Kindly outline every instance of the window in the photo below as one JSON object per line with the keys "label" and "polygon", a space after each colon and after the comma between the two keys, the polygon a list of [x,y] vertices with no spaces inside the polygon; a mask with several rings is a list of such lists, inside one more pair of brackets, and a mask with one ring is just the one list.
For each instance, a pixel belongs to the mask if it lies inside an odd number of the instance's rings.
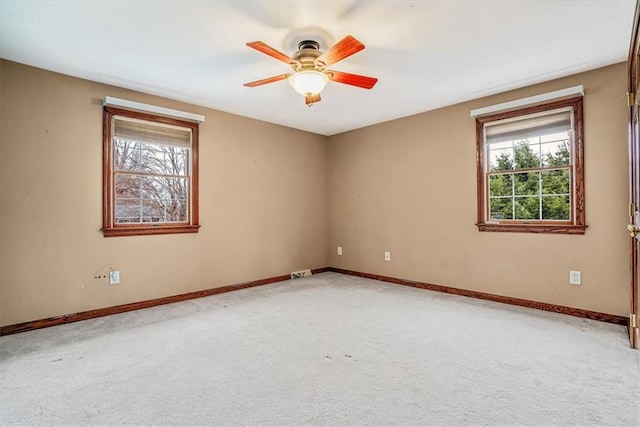
{"label": "window", "polygon": [[194,233],[198,231],[198,123],[105,106],[104,110],[103,231],[105,237],[156,234],[183,233]]}
{"label": "window", "polygon": [[477,142],[478,225],[479,231],[502,231],[583,234],[585,229],[582,115],[582,96],[476,118]]}

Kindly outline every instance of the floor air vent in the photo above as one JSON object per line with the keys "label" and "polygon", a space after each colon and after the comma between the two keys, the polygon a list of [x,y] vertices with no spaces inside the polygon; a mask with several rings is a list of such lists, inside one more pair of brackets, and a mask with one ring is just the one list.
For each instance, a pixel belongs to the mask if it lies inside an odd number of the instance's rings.
{"label": "floor air vent", "polygon": [[312,273],[310,269],[306,269],[308,270],[304,270],[293,272],[291,274],[291,279],[297,279],[310,276],[312,275]]}

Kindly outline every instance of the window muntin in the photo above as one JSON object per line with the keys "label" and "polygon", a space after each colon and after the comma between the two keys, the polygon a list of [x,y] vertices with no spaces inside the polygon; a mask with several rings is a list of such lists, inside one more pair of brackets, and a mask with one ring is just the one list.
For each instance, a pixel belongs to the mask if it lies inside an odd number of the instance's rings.
{"label": "window muntin", "polygon": [[518,231],[584,233],[584,213],[582,127],[582,98],[574,98],[510,112],[477,118],[478,138],[478,226],[481,231]]}
{"label": "window muntin", "polygon": [[103,229],[105,236],[197,232],[197,146],[198,124],[141,113],[105,107],[105,205]]}

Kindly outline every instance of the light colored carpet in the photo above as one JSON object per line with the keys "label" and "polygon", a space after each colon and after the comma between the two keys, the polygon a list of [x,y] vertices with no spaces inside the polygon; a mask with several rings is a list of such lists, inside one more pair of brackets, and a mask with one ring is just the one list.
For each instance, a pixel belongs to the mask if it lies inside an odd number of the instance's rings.
{"label": "light colored carpet", "polygon": [[422,290],[333,273],[324,274],[170,305],[0,338],[0,424],[5,425],[412,425],[640,425],[640,352],[629,350],[625,327]]}

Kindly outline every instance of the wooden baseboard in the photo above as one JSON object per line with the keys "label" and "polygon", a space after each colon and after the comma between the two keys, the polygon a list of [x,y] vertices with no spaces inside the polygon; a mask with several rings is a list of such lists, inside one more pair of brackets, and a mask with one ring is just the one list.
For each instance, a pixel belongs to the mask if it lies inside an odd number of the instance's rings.
{"label": "wooden baseboard", "polygon": [[[282,275],[273,277],[215,288],[166,297],[81,312],[0,327],[0,336],[30,331],[43,328],[116,314],[214,295],[227,292],[289,280],[291,275]],[[312,269],[312,273],[316,274],[328,271],[367,278],[402,285],[446,293],[542,310],[621,325],[628,326],[630,320],[626,317],[546,303],[456,288],[397,278],[331,267]]]}
{"label": "wooden baseboard", "polygon": [[[232,291],[284,281],[290,279],[290,275],[282,275],[269,278],[257,280],[215,288],[166,297],[92,310],[32,321],[0,327],[0,336],[8,335],[23,332],[85,320],[116,314],[147,308],[204,297]],[[329,267],[325,267],[311,270],[313,274],[329,271]]]}
{"label": "wooden baseboard", "polygon": [[379,275],[360,272],[332,267],[329,267],[329,271],[372,279],[397,284],[451,294],[503,303],[531,308],[601,321],[619,325],[628,326],[629,322],[629,318],[627,317],[603,313],[582,309],[510,297],[481,292],[449,287],[445,286],[414,281]]}

